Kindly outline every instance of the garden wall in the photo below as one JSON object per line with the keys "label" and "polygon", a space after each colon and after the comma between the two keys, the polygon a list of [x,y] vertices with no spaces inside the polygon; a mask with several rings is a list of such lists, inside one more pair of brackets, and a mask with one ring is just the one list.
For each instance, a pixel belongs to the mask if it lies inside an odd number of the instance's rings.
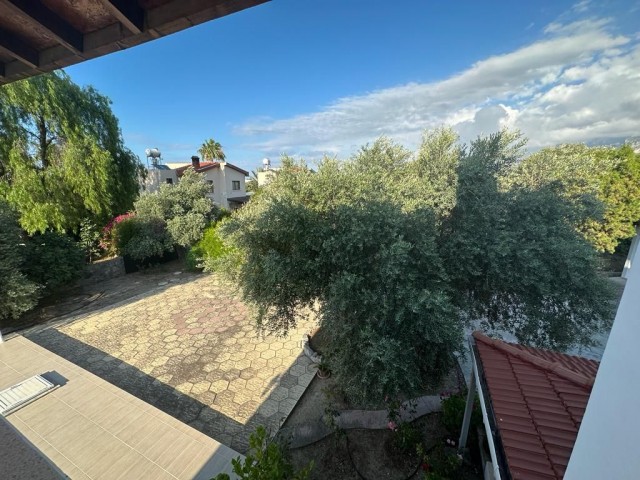
{"label": "garden wall", "polygon": [[87,266],[86,273],[87,271],[87,277],[86,281],[91,282],[99,282],[125,275],[125,268],[123,258],[119,256],[117,257],[101,260]]}

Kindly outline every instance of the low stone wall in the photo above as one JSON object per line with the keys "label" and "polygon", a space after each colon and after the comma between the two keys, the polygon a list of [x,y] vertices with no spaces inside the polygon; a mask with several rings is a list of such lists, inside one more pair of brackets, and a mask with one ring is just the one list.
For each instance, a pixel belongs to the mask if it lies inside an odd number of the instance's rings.
{"label": "low stone wall", "polygon": [[86,273],[86,282],[99,282],[125,275],[125,270],[123,258],[119,256],[117,257],[101,260],[87,266]]}

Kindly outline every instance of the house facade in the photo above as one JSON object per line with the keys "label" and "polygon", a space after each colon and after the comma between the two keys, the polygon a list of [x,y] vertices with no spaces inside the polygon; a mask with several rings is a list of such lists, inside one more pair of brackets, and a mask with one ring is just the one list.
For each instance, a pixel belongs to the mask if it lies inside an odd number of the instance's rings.
{"label": "house facade", "polygon": [[245,182],[248,172],[236,166],[224,161],[218,162],[200,161],[199,157],[193,156],[190,164],[183,164],[176,168],[169,168],[169,165],[158,165],[150,170],[146,180],[144,190],[152,193],[158,189],[160,185],[165,183],[172,184],[177,184],[188,168],[192,168],[198,173],[202,174],[205,180],[209,185],[209,191],[207,195],[217,206],[232,210],[238,208],[248,201]]}

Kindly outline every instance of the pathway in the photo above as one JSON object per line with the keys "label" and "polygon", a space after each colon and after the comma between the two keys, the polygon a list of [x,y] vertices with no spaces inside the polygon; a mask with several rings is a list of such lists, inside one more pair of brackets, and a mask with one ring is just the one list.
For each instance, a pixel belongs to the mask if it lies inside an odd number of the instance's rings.
{"label": "pathway", "polygon": [[249,318],[249,312],[236,293],[215,276],[169,272],[164,278],[152,277],[155,288],[133,297],[94,311],[87,310],[44,327],[37,327],[25,333],[31,340],[82,367],[215,439],[241,452],[247,452],[249,434],[259,425],[263,425],[275,433],[291,411],[313,377],[316,369],[302,352],[302,335],[313,327],[313,321],[306,321],[284,338],[259,336]]}

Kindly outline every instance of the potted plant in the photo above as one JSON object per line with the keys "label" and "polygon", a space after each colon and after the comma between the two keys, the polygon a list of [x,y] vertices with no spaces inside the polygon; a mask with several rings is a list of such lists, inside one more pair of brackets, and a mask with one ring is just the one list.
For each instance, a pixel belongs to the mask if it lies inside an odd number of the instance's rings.
{"label": "potted plant", "polygon": [[331,375],[331,371],[328,365],[325,361],[321,361],[321,362],[317,364],[317,376],[322,379],[325,379],[330,377]]}

